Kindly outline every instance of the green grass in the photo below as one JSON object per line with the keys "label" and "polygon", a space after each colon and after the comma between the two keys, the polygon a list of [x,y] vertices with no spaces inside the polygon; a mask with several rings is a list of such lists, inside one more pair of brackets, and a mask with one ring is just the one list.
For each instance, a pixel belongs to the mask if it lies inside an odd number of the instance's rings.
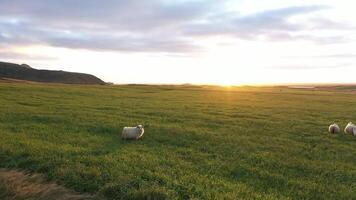
{"label": "green grass", "polygon": [[[79,192],[96,193],[104,196],[108,199],[317,199],[356,199],[356,137],[342,134],[336,135],[327,134],[328,125],[335,121],[343,126],[349,121],[356,120],[356,93],[347,90],[337,89],[316,91],[281,88],[230,88],[186,86],[88,86],[25,84],[9,84],[1,83],[0,88],[0,167],[21,169],[44,174],[49,180],[53,180]],[[123,141],[119,138],[123,126],[133,126],[139,124],[145,124],[145,135],[141,141]]]}

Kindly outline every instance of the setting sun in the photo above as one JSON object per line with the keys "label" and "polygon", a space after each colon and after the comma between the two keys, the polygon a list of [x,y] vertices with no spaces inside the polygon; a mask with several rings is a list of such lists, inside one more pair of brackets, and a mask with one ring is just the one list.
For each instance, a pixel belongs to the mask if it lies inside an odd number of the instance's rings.
{"label": "setting sun", "polygon": [[327,200],[356,199],[356,5],[354,1],[342,0],[164,0],[0,0],[0,199],[22,200],[26,199],[65,200],[219,200],[323,199]]}
{"label": "setting sun", "polygon": [[[35,5],[14,3],[18,1],[3,2],[0,9],[0,58],[5,61],[29,64],[36,68],[75,71],[95,74],[108,82],[120,83],[179,84],[189,83],[198,84],[239,85],[248,84],[309,83],[349,83],[354,82],[355,66],[355,34],[356,18],[351,1],[315,1],[309,2],[291,1],[270,1],[263,3],[256,1],[232,1],[207,2],[201,1],[184,2],[156,1],[142,5],[134,3],[126,4],[115,3],[97,5],[100,10],[104,11],[104,15],[89,4],[81,5],[87,11],[82,13],[85,18],[78,15],[75,6],[71,9],[54,9],[50,3],[41,5],[52,12],[51,17],[44,17],[44,13],[36,12]],[[122,12],[124,10],[138,10],[133,14]]]}

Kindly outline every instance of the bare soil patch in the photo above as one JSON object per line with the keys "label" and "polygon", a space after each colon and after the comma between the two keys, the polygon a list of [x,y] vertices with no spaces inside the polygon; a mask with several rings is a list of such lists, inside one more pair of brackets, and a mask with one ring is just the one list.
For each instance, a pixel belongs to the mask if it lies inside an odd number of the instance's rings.
{"label": "bare soil patch", "polygon": [[0,199],[7,200],[27,200],[31,199],[35,200],[90,200],[99,199],[92,196],[93,195],[83,194],[78,194],[64,187],[52,182],[48,182],[39,174],[29,174],[22,172],[14,170],[10,170],[0,169]]}

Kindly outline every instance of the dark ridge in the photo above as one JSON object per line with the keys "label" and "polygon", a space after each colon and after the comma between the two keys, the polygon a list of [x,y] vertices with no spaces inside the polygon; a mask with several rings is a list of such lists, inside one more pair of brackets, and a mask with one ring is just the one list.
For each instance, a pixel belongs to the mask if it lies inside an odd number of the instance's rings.
{"label": "dark ridge", "polygon": [[25,64],[20,65],[11,63],[0,62],[0,79],[2,78],[22,80],[28,81],[39,82],[53,83],[76,84],[102,84],[100,85],[106,84],[105,82],[95,76],[89,74],[79,73],[68,72],[64,71],[42,70],[38,70],[30,67],[29,65]]}

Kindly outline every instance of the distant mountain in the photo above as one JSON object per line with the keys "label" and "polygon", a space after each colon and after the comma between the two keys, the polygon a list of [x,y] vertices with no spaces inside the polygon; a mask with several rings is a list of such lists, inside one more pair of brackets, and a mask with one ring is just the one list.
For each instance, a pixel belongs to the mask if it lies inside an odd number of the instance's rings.
{"label": "distant mountain", "polygon": [[39,82],[55,83],[74,84],[106,84],[105,82],[95,76],[88,74],[81,73],[77,73],[62,71],[42,70],[38,70],[30,67],[29,65],[25,64],[20,65],[11,63],[0,62],[0,79],[12,79],[28,81]]}

